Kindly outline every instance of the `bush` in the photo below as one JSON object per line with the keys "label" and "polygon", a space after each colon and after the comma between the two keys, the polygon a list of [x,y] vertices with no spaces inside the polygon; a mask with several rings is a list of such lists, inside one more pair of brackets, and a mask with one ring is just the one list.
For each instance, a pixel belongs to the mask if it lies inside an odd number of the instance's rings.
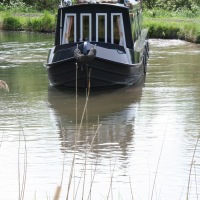
{"label": "bush", "polygon": [[180,24],[180,20],[167,21],[164,19],[145,19],[144,22],[144,26],[149,29],[149,33],[148,33],[150,38],[154,38],[173,39],[180,39],[192,42],[199,43],[200,43],[200,26],[196,24],[199,24],[197,23],[191,23],[191,21],[183,21],[182,19]]}
{"label": "bush", "polygon": [[9,3],[5,1],[3,2],[5,3],[0,3],[0,11],[5,11],[20,12],[36,12],[36,10],[34,6],[27,5],[24,1],[20,0],[17,0],[13,1],[9,1]]}
{"label": "bush", "polygon": [[180,18],[193,18],[200,17],[200,8],[198,7],[194,7],[194,10],[191,10],[185,7],[181,7],[183,8],[180,8],[175,11],[174,12],[159,8],[145,9],[144,12],[144,16],[146,16],[152,18],[164,18],[162,17],[169,18],[173,17]]}
{"label": "bush", "polygon": [[148,32],[150,38],[155,38],[172,39],[177,39],[179,34],[180,28],[176,26],[176,25],[172,23],[167,23],[162,21],[158,21],[159,20],[155,21],[151,21],[145,22],[145,28],[146,26],[149,30],[149,34]]}
{"label": "bush", "polygon": [[4,15],[3,22],[3,29],[6,30],[21,30],[23,26],[22,23],[19,18],[12,16],[11,17],[8,13],[5,17]]}
{"label": "bush", "polygon": [[177,9],[176,14],[181,17],[194,18],[197,16],[197,9],[196,12],[194,12],[191,10],[185,7],[181,7],[183,8]]}
{"label": "bush", "polygon": [[55,16],[50,14],[49,12],[45,11],[43,16],[41,17],[33,18],[29,18],[28,22],[27,23],[27,29],[31,31],[48,32],[56,31],[55,30],[55,25],[56,27],[55,20]]}
{"label": "bush", "polygon": [[196,38],[196,43],[200,43],[200,32],[198,32],[198,34]]}
{"label": "bush", "polygon": [[180,31],[180,35],[179,33],[180,38],[185,40],[188,41],[193,42],[200,43],[200,26],[199,28],[196,24],[192,24],[186,23],[181,27]]}

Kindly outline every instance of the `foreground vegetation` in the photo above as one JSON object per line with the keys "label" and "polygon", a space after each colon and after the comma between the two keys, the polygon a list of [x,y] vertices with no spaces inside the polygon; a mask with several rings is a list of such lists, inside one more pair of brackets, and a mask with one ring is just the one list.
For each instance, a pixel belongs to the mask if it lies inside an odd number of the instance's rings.
{"label": "foreground vegetation", "polygon": [[[149,0],[144,2],[144,26],[149,28],[149,37],[152,38],[175,39],[181,39],[192,42],[200,43],[200,8],[197,0],[197,4],[194,0],[183,1],[179,0],[173,1],[169,3],[165,3],[165,0]],[[20,31],[23,30],[27,31],[46,32],[54,32],[56,24],[56,10],[58,5],[54,6],[54,10],[50,7],[44,5],[48,5],[48,0],[40,3],[36,1],[36,4],[32,5],[25,3],[26,1],[17,0],[12,3],[7,1],[7,4],[0,3],[0,28],[4,30]],[[45,7],[51,8],[51,11],[43,10]],[[188,3],[183,5],[183,2]]]}
{"label": "foreground vegetation", "polygon": [[192,42],[199,43],[200,43],[200,10],[197,10],[195,14],[193,11],[187,9],[183,9],[176,12],[171,12],[166,10],[155,8],[157,9],[146,10],[144,13],[144,26],[149,28],[149,37],[152,38],[174,39],[180,39]]}

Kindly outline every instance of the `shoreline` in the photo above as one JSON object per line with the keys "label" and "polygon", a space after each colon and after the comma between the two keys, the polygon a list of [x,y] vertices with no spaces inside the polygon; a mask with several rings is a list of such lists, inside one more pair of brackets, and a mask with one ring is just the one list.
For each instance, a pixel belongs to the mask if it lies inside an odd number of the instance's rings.
{"label": "shoreline", "polygon": [[144,26],[149,29],[149,38],[162,39],[178,39],[193,43],[200,44],[200,19],[193,18],[195,19],[185,18],[182,19],[178,18],[145,18],[144,21]]}
{"label": "shoreline", "polygon": [[[144,27],[149,29],[148,35],[150,39],[178,39],[183,40],[194,43],[200,44],[200,18],[185,18],[163,17],[155,18],[149,17],[144,15]],[[2,14],[0,17],[0,31],[10,31],[25,32],[36,33],[55,34],[56,20],[56,15],[50,14],[48,11],[43,13],[20,13],[12,14],[10,13],[4,16]]]}

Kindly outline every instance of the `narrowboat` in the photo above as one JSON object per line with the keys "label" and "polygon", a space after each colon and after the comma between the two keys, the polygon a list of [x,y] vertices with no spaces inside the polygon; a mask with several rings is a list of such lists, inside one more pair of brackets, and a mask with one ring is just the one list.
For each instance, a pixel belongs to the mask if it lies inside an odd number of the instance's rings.
{"label": "narrowboat", "polygon": [[149,53],[148,30],[144,28],[142,24],[143,20],[142,15],[142,0],[80,0],[74,1],[66,0],[60,3],[58,10],[55,38],[55,46],[49,50],[49,54],[45,66],[47,70],[50,86],[61,86],[73,88],[95,88],[132,85],[140,80],[142,76],[145,76],[147,69],[147,62]]}

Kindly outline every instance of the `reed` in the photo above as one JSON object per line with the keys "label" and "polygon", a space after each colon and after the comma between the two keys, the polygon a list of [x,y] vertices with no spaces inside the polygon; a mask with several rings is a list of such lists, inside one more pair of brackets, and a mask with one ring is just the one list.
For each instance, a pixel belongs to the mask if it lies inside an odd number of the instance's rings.
{"label": "reed", "polygon": [[156,180],[159,166],[161,158],[163,148],[166,134],[167,130],[167,123],[165,129],[165,130],[163,138],[160,152],[157,165],[154,179],[153,184],[153,186],[151,196],[151,200],[153,199],[155,184],[156,186]]}
{"label": "reed", "polygon": [[25,199],[24,198],[26,184],[27,170],[27,152],[26,139],[25,134],[23,128],[22,129],[22,134],[24,145],[24,154],[23,167],[23,171],[22,184],[21,181],[21,177],[20,162],[20,158],[21,142],[21,136],[19,131],[19,138],[18,155],[18,177],[19,191],[19,195],[18,199],[21,200]]}
{"label": "reed", "polygon": [[129,180],[131,193],[131,199],[134,200],[132,188],[131,179],[129,175]]}
{"label": "reed", "polygon": [[116,159],[114,165],[111,175],[111,178],[110,185],[107,197],[107,200],[109,199],[109,196],[111,192],[111,197],[113,200],[112,189],[112,185],[115,168],[116,162]]}
{"label": "reed", "polygon": [[193,165],[194,165],[194,161],[195,155],[197,148],[200,138],[200,133],[197,138],[193,153],[192,160],[191,159],[189,174],[187,188],[187,193],[186,200],[189,200],[189,196],[190,186],[191,177]]}
{"label": "reed", "polygon": [[[61,181],[59,186],[57,186],[54,196],[53,200],[59,200],[60,195],[62,187],[63,180],[64,174],[65,164],[65,160],[66,154],[64,150],[63,163],[62,170]],[[62,123],[60,123],[61,127],[61,132],[64,142],[65,140],[65,131],[63,127],[62,128]]]}
{"label": "reed", "polygon": [[[73,199],[76,199],[82,176],[82,173],[79,182],[76,189],[75,180],[75,162],[76,158],[77,140],[77,135],[81,134],[81,131],[83,123],[84,118],[86,115],[90,92],[90,78],[91,70],[89,73],[88,89],[86,91],[86,99],[84,107],[82,113],[80,124],[78,125],[78,119],[77,115],[78,111],[77,107],[78,99],[78,94],[77,81],[76,84],[76,128],[74,144],[74,153],[72,161],[71,166],[69,177],[67,190],[66,199],[67,200],[69,199],[70,190],[72,183],[73,180],[74,182],[74,190]],[[98,126],[95,132],[90,145],[88,149],[86,147],[85,154],[85,162],[83,171],[82,171],[84,174],[83,178],[82,199],[84,198],[84,190],[86,171],[86,163],[88,152],[92,150],[94,142],[95,139],[101,126],[98,121]],[[60,195],[62,187],[63,178],[64,168],[64,159],[63,162],[63,169],[61,181],[60,185],[57,187],[54,196],[54,200],[59,200]],[[87,199],[89,199],[91,195],[92,187],[94,180],[96,171],[97,163],[99,161],[96,160],[95,168],[93,172],[93,174],[91,180],[89,192],[87,196]],[[78,65],[79,64],[75,63],[76,71],[76,81],[77,79]],[[64,129],[62,129],[62,133],[64,137],[65,133],[64,135]],[[64,158],[65,160],[65,156],[64,154]]]}

